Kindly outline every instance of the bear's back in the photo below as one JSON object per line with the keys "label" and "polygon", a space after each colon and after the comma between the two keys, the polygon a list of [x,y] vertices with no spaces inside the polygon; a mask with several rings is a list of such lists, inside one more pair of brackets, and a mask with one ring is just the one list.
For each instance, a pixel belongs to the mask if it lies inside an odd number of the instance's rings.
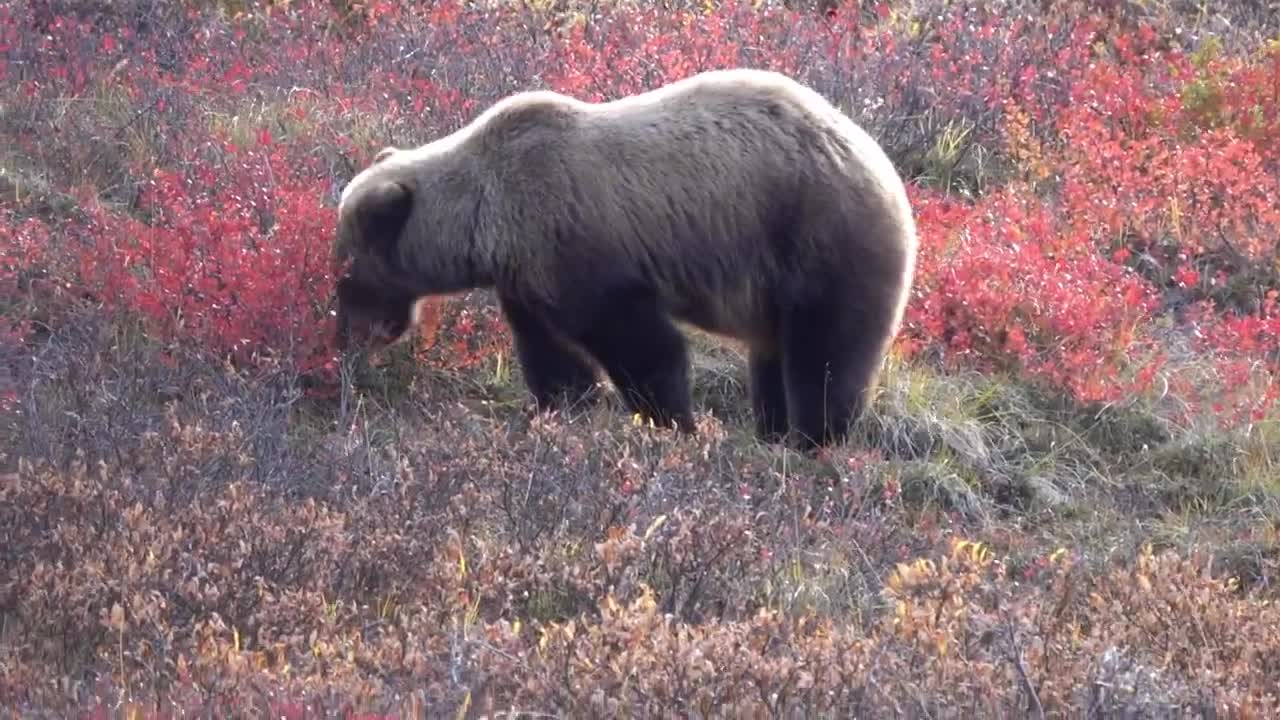
{"label": "bear's back", "polygon": [[604,103],[587,103],[544,90],[514,95],[489,110],[469,144],[487,166],[499,215],[487,226],[504,229],[506,251],[520,259],[511,263],[542,286],[561,286],[554,267],[571,266],[595,277],[633,272],[657,289],[671,311],[701,326],[742,336],[758,335],[762,308],[777,287],[812,278],[814,267],[844,260],[843,240],[829,236],[817,242],[798,227],[825,217],[839,225],[843,217],[851,235],[866,231],[855,218],[879,217],[877,209],[892,204],[897,175],[877,145],[818,94],[780,75],[762,71],[731,70],[706,73],[648,92]]}

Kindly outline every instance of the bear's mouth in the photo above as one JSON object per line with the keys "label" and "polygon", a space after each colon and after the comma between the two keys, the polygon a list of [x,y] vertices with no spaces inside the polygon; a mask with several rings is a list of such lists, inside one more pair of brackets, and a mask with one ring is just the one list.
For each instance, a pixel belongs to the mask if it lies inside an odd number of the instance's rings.
{"label": "bear's mouth", "polygon": [[411,297],[382,292],[347,275],[340,281],[337,288],[337,345],[340,350],[358,349],[368,351],[375,351],[397,342],[407,334],[413,322],[416,304]]}

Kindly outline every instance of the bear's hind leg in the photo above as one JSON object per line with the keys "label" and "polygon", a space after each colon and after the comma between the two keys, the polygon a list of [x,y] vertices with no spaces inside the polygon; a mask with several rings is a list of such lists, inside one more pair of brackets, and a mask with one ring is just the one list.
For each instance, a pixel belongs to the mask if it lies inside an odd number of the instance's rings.
{"label": "bear's hind leg", "polygon": [[598,380],[596,369],[580,352],[573,348],[530,308],[511,298],[499,295],[500,306],[512,332],[516,353],[525,377],[526,384],[539,410],[545,411],[588,400],[592,397]]}
{"label": "bear's hind leg", "polygon": [[783,368],[782,355],[775,350],[752,348],[749,353],[748,358],[750,381],[750,389],[757,434],[760,439],[767,443],[775,443],[785,439],[788,427],[785,384]]}
{"label": "bear's hind leg", "polygon": [[631,410],[645,416],[661,427],[674,427],[685,432],[694,432],[686,340],[674,323],[664,314],[651,292],[613,293],[599,303],[591,321],[582,331],[579,339],[601,363]]}
{"label": "bear's hind leg", "polygon": [[784,370],[790,426],[800,446],[806,450],[844,441],[851,426],[863,413],[871,387],[878,374],[886,344],[885,314],[875,312],[875,305],[867,306],[864,302],[823,303],[794,310],[784,325]]}

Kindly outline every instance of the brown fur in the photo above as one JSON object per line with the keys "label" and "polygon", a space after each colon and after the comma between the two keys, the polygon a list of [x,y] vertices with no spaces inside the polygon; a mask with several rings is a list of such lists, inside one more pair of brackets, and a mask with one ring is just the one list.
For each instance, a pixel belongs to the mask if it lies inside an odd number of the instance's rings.
{"label": "brown fur", "polygon": [[[888,345],[899,327],[914,269],[916,231],[902,183],[887,157],[869,136],[814,92],[779,74],[750,70],[713,71],[614,102],[591,104],[541,90],[505,98],[458,132],[414,149],[387,149],[343,191],[337,251],[355,262],[339,293],[346,328],[353,317],[405,316],[414,298],[481,287],[495,287],[512,326],[531,387],[541,404],[551,403],[551,389],[582,391],[586,367],[569,359],[571,345],[600,361],[634,406],[664,422],[689,425],[684,341],[672,336],[671,318],[744,341],[752,350],[753,391],[761,434],[773,437],[791,427],[812,444],[838,437],[860,411]],[[632,336],[609,323],[628,322]]]}

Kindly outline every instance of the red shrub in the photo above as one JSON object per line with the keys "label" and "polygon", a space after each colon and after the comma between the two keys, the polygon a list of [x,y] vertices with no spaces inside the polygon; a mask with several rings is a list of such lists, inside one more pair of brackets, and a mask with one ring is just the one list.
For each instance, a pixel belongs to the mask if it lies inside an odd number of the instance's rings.
{"label": "red shrub", "polygon": [[971,362],[986,359],[1017,367],[1071,390],[1082,400],[1107,400],[1148,384],[1154,371],[1152,349],[1140,330],[1156,308],[1156,299],[1150,287],[1129,270],[1094,253],[1089,238],[1071,231],[1054,208],[1013,186],[970,206],[926,193],[917,193],[914,199],[922,242],[915,296],[908,309],[904,334],[908,350],[933,342],[941,342],[951,356]]}
{"label": "red shrub", "polygon": [[1260,368],[1270,375],[1280,369],[1275,351],[1280,342],[1273,298],[1280,276],[1280,180],[1276,146],[1256,139],[1275,133],[1275,111],[1241,112],[1238,108],[1274,95],[1274,80],[1255,69],[1275,64],[1275,53],[1261,57],[1257,65],[1235,66],[1228,75],[1253,86],[1230,94],[1238,110],[1227,109],[1225,97],[1203,78],[1226,70],[1197,70],[1191,58],[1176,52],[1139,54],[1122,43],[1121,62],[1095,62],[1073,90],[1073,102],[1057,115],[1056,127],[1065,141],[1058,155],[1050,159],[1060,177],[1065,218],[1076,234],[1138,270],[1155,287],[1164,289],[1175,310],[1186,306],[1200,349],[1218,358],[1219,384],[1181,386],[1189,400],[1212,403],[1219,412],[1228,406],[1259,416],[1274,400],[1275,392],[1257,393],[1243,378]]}
{"label": "red shrub", "polygon": [[0,297],[7,301],[18,298],[21,287],[44,275],[50,239],[50,229],[44,221],[37,217],[21,218],[10,209],[0,206]]}
{"label": "red shrub", "polygon": [[[1211,284],[1244,269],[1246,264],[1275,264],[1280,236],[1280,179],[1266,171],[1265,159],[1257,147],[1230,128],[1204,129],[1187,136],[1188,111],[1176,94],[1166,94],[1161,87],[1143,87],[1140,78],[1100,63],[1078,89],[1076,101],[1059,115],[1058,126],[1067,143],[1060,166],[1063,177],[1063,195],[1076,225],[1093,233],[1101,243],[1150,256],[1157,266],[1144,270],[1156,283]],[[1200,265],[1199,272],[1192,272],[1188,265]]]}
{"label": "red shrub", "polygon": [[326,187],[300,170],[298,160],[287,155],[284,147],[268,144],[252,150],[227,149],[226,165],[216,168],[202,163],[182,171],[156,170],[138,202],[145,221],[97,206],[84,233],[89,246],[80,259],[80,280],[107,306],[119,312],[135,311],[158,336],[193,341],[217,354],[228,355],[238,362],[288,353],[308,372],[330,361],[327,297],[331,289],[329,252],[334,220],[332,211],[320,205]]}

